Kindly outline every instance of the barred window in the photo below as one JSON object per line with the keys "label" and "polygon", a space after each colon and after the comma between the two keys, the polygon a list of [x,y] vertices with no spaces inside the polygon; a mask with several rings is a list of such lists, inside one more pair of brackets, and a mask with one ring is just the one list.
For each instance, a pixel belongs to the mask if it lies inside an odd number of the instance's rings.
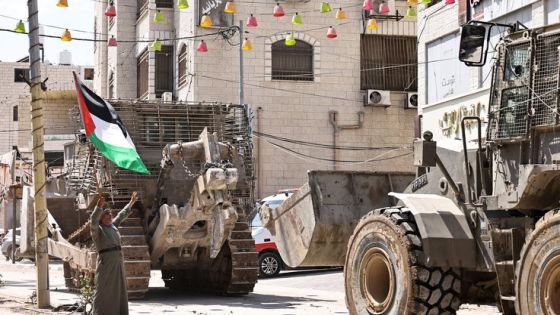
{"label": "barred window", "polygon": [[313,60],[313,46],[303,41],[296,40],[296,45],[292,46],[286,46],[283,39],[272,44],[272,80],[284,80],[307,81],[314,81]]}
{"label": "barred window", "polygon": [[183,44],[180,50],[178,58],[178,85],[179,87],[183,86],[186,82],[187,78],[187,48],[185,44]]}
{"label": "barred window", "polygon": [[157,8],[173,8],[173,0],[156,0],[155,3]]}
{"label": "barred window", "polygon": [[145,49],[140,55],[137,59],[137,97],[141,99],[141,98],[145,98],[148,94],[148,74],[149,70],[148,65],[148,58],[149,56],[148,49]]}
{"label": "barred window", "polygon": [[361,90],[374,89],[397,91],[417,91],[417,48],[416,37],[406,36],[389,36],[383,35],[361,34]]}
{"label": "barred window", "polygon": [[161,94],[165,92],[172,92],[174,83],[173,76],[173,52],[174,46],[162,46],[160,51],[155,51],[155,94],[157,98],[161,97]]}

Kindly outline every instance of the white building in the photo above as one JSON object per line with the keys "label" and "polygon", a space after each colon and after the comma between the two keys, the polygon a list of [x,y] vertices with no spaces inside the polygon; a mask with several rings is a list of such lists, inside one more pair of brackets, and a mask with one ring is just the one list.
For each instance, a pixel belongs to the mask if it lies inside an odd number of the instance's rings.
{"label": "white building", "polygon": [[[499,1],[485,0],[456,1],[454,5],[445,5],[445,1],[438,0],[427,7],[421,5],[418,14],[418,71],[419,113],[422,117],[422,129],[432,131],[439,145],[456,150],[461,149],[462,143],[455,140],[461,138],[460,117],[467,115],[476,115],[482,119],[486,119],[489,103],[489,88],[492,80],[493,50],[505,28],[493,27],[486,66],[480,67],[466,67],[459,59],[460,26],[470,19],[491,22],[510,24],[518,21],[529,28],[541,26],[560,22],[560,2],[556,0],[503,0]],[[475,132],[472,128],[468,133]]]}
{"label": "white building", "polygon": [[[329,145],[382,148],[369,150],[345,150],[323,149],[279,141],[264,136],[256,137],[258,196],[263,197],[280,189],[297,187],[305,182],[307,169],[353,169],[395,171],[412,170],[409,148],[414,135],[416,110],[405,109],[409,93],[416,93],[416,20],[410,17],[399,21],[378,19],[378,30],[365,31],[361,0],[343,5],[348,20],[336,20],[335,15],[339,7],[332,2],[332,13],[319,13],[321,1],[280,1],[287,16],[277,18],[272,16],[275,3],[235,0],[237,14],[223,13],[226,1],[202,0],[189,2],[190,8],[183,10],[175,9],[176,1],[165,0],[115,1],[117,16],[111,19],[104,16],[107,1],[100,1],[96,8],[95,28],[102,40],[107,33],[119,40],[118,47],[109,47],[103,42],[96,43],[95,54],[97,74],[93,88],[103,96],[110,98],[128,98],[159,99],[166,91],[179,101],[211,101],[239,103],[239,36],[238,30],[194,39],[191,37],[208,35],[245,20],[252,14],[257,18],[258,28],[249,28],[244,25],[246,37],[252,42],[253,50],[243,52],[244,102],[250,105],[256,117],[254,130],[263,134]],[[406,1],[388,1],[391,11],[388,15],[404,15],[407,8]],[[382,90],[378,107],[368,104],[368,90]],[[198,26],[202,14],[209,12],[215,27],[209,29]],[[292,32],[298,44],[293,47],[284,46],[284,38]],[[163,41],[160,53],[149,48],[154,37]],[[289,22],[296,11],[303,18],[303,25],[294,26]],[[328,26],[333,26],[338,34],[337,39],[326,39]],[[208,53],[196,52],[200,39],[204,39],[208,47]],[[158,9],[166,17],[162,24],[154,23],[154,15]],[[378,8],[381,1],[375,0],[374,7]],[[270,143],[281,145],[284,149]]]}
{"label": "white building", "polygon": [[[70,110],[76,106],[76,97],[72,71],[78,73],[87,82],[93,80],[93,68],[69,65],[55,65],[47,63],[41,63],[41,70],[42,80],[49,79],[45,82],[46,90],[42,93],[45,134],[45,152],[47,161],[51,162],[55,160],[62,163],[63,144],[70,141],[74,140],[74,126],[70,116]],[[23,157],[31,157],[32,146],[30,113],[31,107],[30,87],[26,82],[29,78],[29,60],[25,58],[18,62],[0,62],[0,86],[2,86],[0,97],[0,122],[0,153],[5,153],[17,147]]]}

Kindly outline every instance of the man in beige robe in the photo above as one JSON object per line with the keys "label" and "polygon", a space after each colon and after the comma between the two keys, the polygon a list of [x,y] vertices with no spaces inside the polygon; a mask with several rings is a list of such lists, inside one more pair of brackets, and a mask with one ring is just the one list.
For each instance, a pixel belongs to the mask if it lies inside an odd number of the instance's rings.
{"label": "man in beige robe", "polygon": [[126,282],[122,252],[121,251],[121,239],[117,228],[126,218],[130,214],[132,207],[137,200],[137,192],[134,192],[129,202],[117,215],[114,219],[109,209],[104,209],[105,204],[105,200],[102,196],[98,201],[96,207],[91,215],[91,234],[98,253],[96,268],[96,288],[93,300],[93,314],[104,315],[121,315],[128,314],[128,304]]}

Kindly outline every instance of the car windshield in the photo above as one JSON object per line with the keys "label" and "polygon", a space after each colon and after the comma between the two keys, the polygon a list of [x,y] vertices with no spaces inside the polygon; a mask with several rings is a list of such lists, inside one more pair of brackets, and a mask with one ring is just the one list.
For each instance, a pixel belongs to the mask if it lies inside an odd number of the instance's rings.
{"label": "car windshield", "polygon": [[274,209],[280,205],[284,200],[272,200],[265,203],[265,206],[266,204],[269,208]]}
{"label": "car windshield", "polygon": [[251,227],[255,228],[260,227],[262,227],[262,223],[260,219],[259,215],[256,215],[251,224]]}

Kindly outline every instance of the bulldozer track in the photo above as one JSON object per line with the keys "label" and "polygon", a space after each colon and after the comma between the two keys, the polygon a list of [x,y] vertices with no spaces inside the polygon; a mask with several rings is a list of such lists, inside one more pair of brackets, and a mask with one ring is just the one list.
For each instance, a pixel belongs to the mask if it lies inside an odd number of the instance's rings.
{"label": "bulldozer track", "polygon": [[[128,294],[129,299],[138,299],[143,298],[148,289],[149,283],[151,264],[149,254],[149,248],[145,238],[145,232],[140,218],[137,212],[135,210],[119,227],[119,232],[121,235],[121,243]],[[69,263],[64,262],[64,271],[67,288],[72,292],[80,292],[81,283],[80,278],[85,276],[90,278],[92,284],[95,273],[95,270],[91,270],[79,269],[78,267],[72,268]],[[89,219],[88,222],[81,227],[68,238],[76,241],[87,236],[91,240],[89,233]]]}
{"label": "bulldozer track", "polygon": [[201,290],[229,295],[244,295],[252,292],[258,277],[258,253],[251,235],[250,228],[241,209],[238,209],[238,220],[233,229],[230,238],[224,244],[220,253],[209,265],[199,264],[199,268],[184,270],[166,270],[162,269],[162,276],[168,288],[179,290]]}

